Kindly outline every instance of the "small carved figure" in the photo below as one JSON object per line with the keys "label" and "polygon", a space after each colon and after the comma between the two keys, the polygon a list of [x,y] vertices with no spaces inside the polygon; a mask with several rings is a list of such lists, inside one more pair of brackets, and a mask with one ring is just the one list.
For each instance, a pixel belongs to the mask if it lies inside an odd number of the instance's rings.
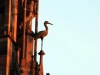
{"label": "small carved figure", "polygon": [[33,33],[35,32],[29,33],[27,33],[35,39],[35,40],[40,38],[41,40],[41,49],[42,51],[43,41],[44,37],[48,35],[48,28],[47,24],[54,25],[52,24],[47,21],[46,22],[45,20],[44,25],[46,29],[46,30],[41,31],[35,34]]}

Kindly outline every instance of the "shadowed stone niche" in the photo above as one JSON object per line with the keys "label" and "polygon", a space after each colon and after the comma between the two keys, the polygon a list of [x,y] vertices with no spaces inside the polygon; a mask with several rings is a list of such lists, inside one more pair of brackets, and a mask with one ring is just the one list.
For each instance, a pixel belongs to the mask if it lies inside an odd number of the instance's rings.
{"label": "shadowed stone niche", "polygon": [[0,3],[0,35],[3,35],[4,28],[3,24],[4,26],[4,13],[5,7],[4,9],[5,4],[5,0],[1,0]]}

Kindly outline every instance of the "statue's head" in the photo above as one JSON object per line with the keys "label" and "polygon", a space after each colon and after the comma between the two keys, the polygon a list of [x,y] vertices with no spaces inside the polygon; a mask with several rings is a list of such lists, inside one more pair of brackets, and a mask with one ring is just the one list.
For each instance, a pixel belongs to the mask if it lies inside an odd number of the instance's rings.
{"label": "statue's head", "polygon": [[52,25],[54,24],[47,22],[49,21],[45,21],[44,24],[48,24]]}

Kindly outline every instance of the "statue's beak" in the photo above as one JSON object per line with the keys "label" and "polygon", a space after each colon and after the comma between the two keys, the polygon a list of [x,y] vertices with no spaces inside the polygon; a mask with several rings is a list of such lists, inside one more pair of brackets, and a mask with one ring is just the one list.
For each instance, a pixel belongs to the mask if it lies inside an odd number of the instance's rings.
{"label": "statue's beak", "polygon": [[48,23],[48,24],[53,25],[52,23]]}

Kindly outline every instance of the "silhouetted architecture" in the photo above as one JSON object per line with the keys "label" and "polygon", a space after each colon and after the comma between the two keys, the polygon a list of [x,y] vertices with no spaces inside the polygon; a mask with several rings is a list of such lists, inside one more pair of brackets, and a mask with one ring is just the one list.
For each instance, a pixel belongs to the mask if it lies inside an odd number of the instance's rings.
{"label": "silhouetted architecture", "polygon": [[48,73],[46,73],[46,75],[51,75]]}
{"label": "silhouetted architecture", "polygon": [[[43,55],[45,54],[42,49],[39,53],[40,57],[40,63],[37,62],[37,39],[35,40],[34,41],[33,37],[25,33],[31,33],[32,31],[32,20],[34,17],[35,21],[35,33],[34,35],[38,34],[38,10],[39,0],[1,0],[0,3],[0,62],[0,75],[44,75],[43,68]],[[43,41],[43,38],[42,39]]]}

